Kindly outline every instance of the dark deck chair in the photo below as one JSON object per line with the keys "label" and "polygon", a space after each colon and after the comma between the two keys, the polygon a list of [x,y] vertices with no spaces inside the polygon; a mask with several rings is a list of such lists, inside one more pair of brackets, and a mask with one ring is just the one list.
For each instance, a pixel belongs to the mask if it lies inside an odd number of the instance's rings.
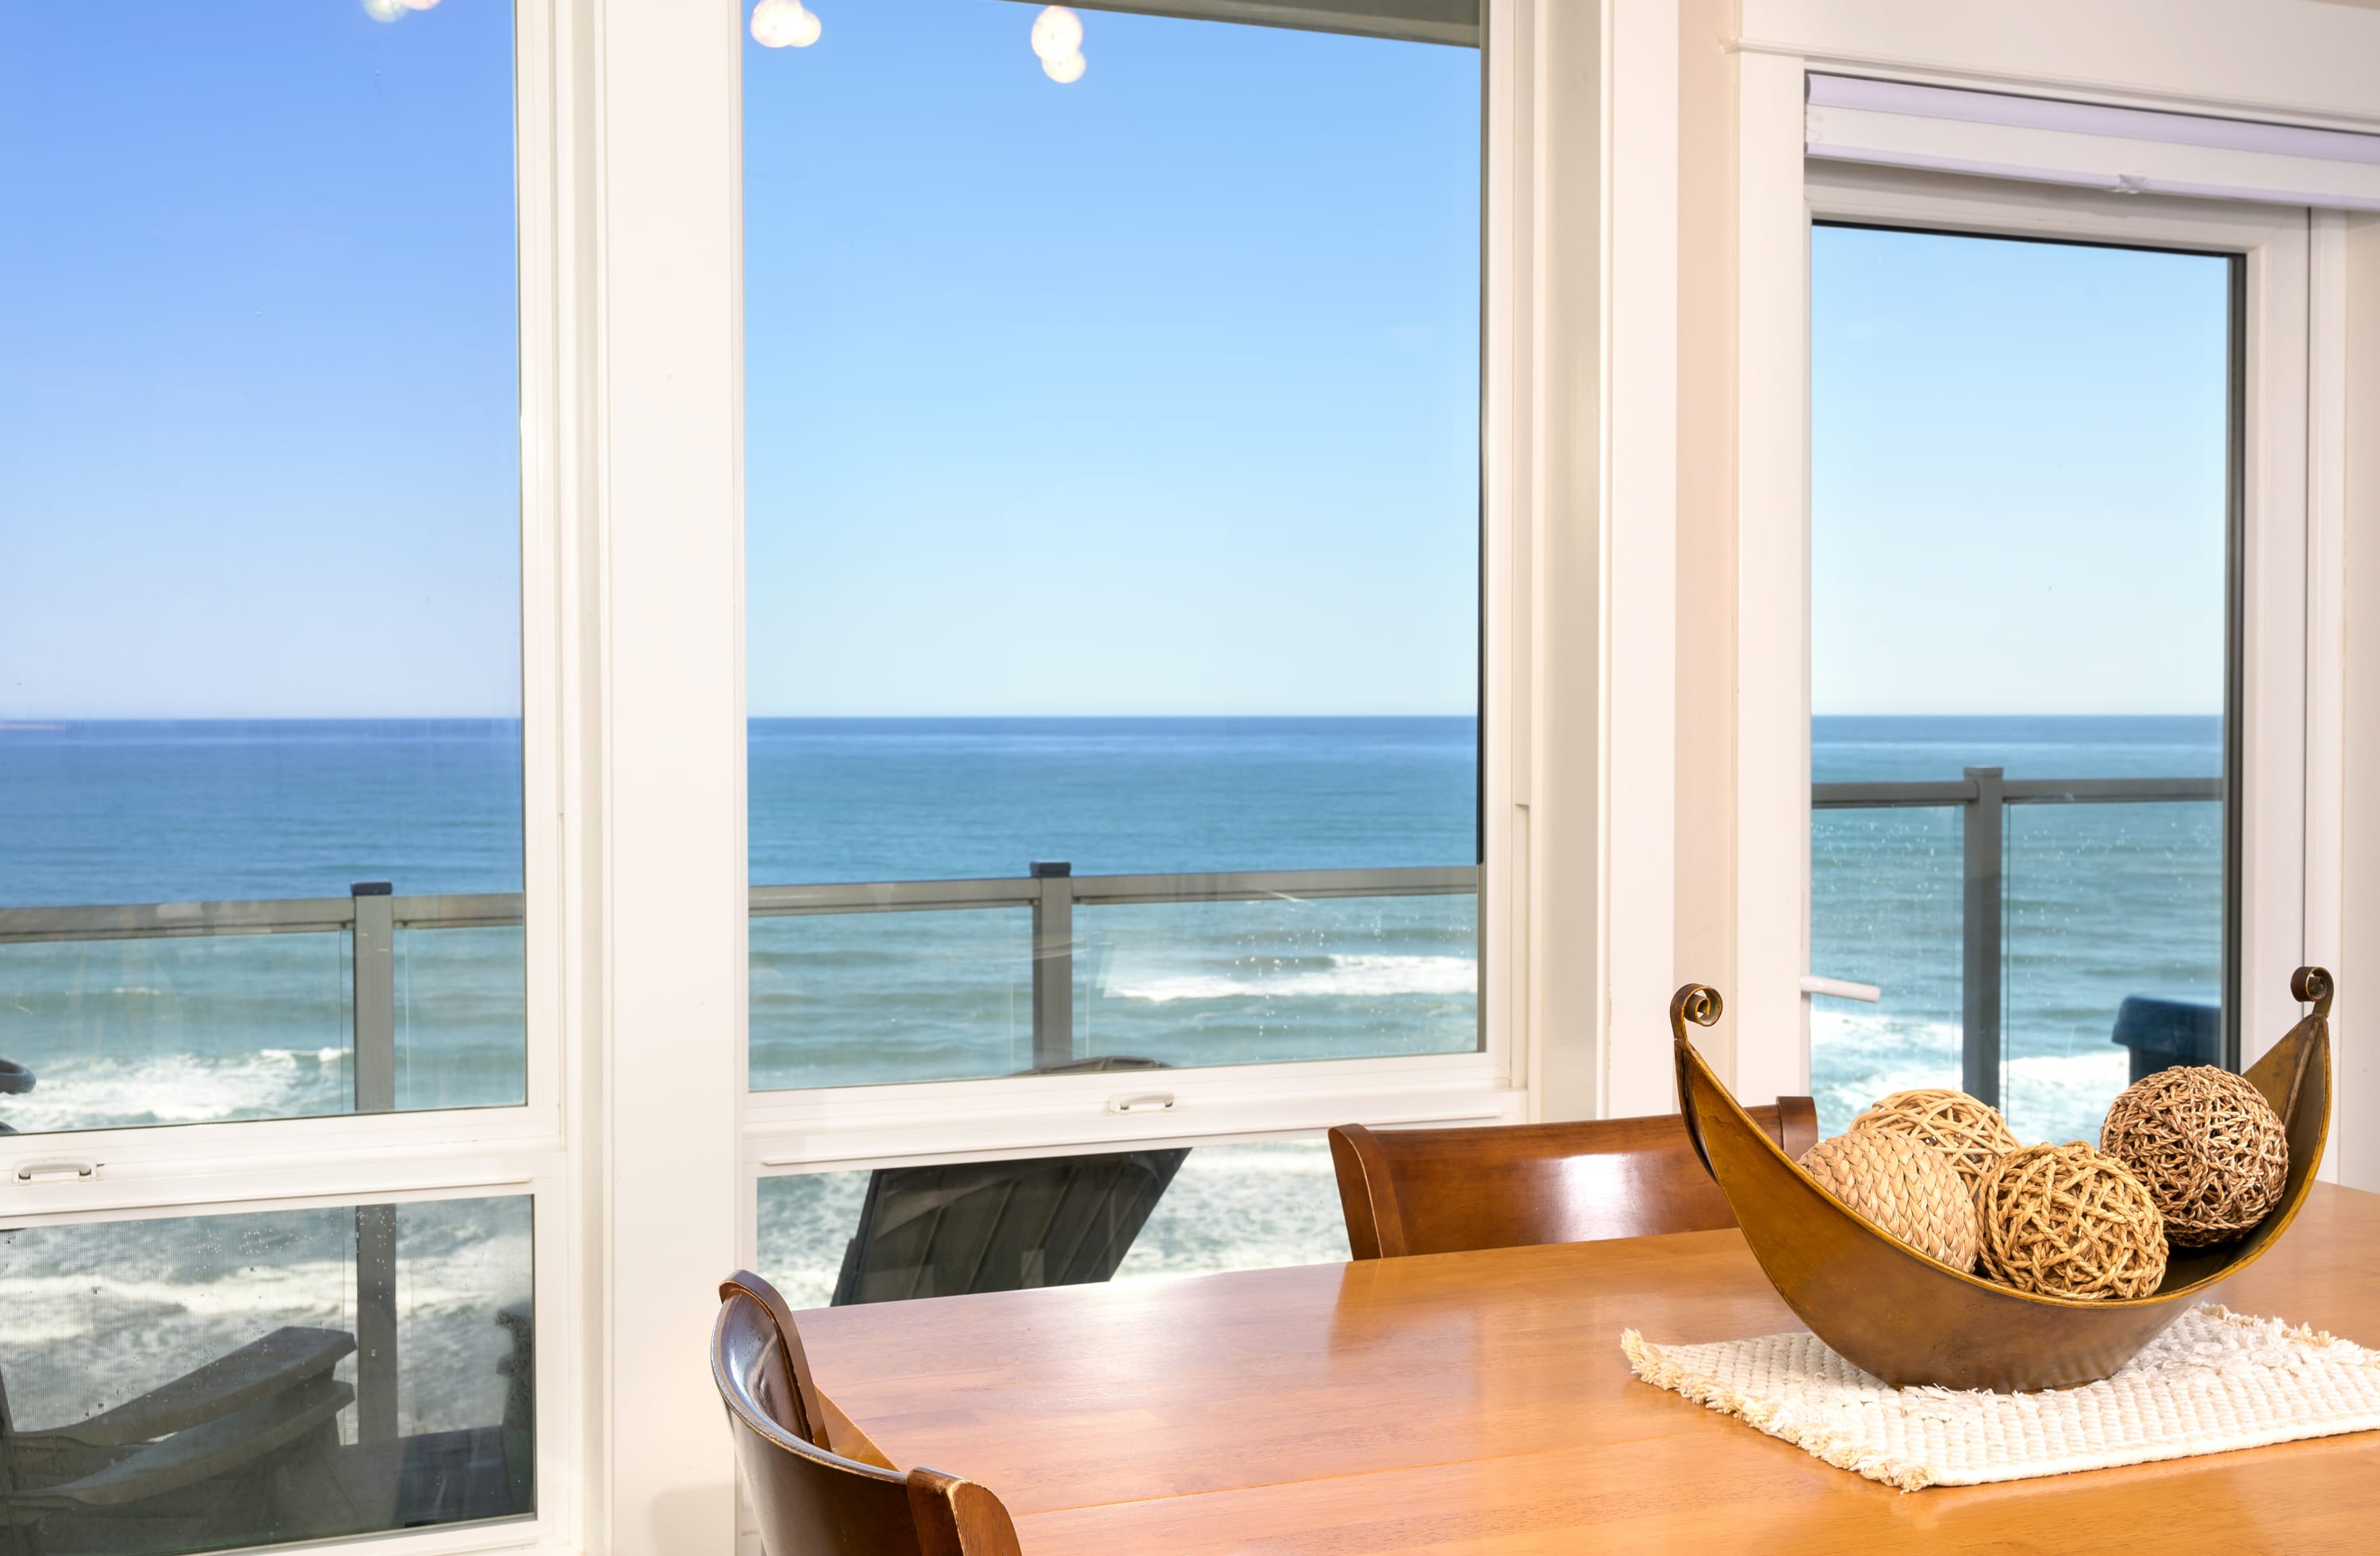
{"label": "dark deck chair", "polygon": [[[1360,1259],[1722,1229],[1736,1225],[1730,1207],[1696,1155],[1679,1114],[1540,1124],[1382,1130],[1345,1124],[1329,1134],[1352,1253]],[[1749,1112],[1788,1154],[1798,1159],[1818,1137],[1815,1105],[1808,1097],[1788,1097]]]}
{"label": "dark deck chair", "polygon": [[1112,1276],[1189,1152],[1186,1148],[876,1170],[872,1174],[855,1234],[848,1244],[832,1300],[834,1306],[1108,1281]]}
{"label": "dark deck chair", "polygon": [[902,1473],[841,1456],[830,1446],[822,1407],[790,1313],[776,1289],[757,1275],[740,1270],[722,1284],[712,1345],[713,1380],[726,1407],[747,1492],[757,1512],[765,1556],[1021,1556],[1013,1521],[997,1496],[978,1483],[922,1466]]}
{"label": "dark deck chair", "polygon": [[335,1416],[354,1399],[353,1388],[332,1376],[337,1363],[356,1348],[349,1333],[288,1326],[122,1404],[73,1425],[30,1432],[17,1430],[0,1392],[0,1556],[54,1556],[103,1551],[115,1556],[208,1547],[261,1544],[283,1538],[275,1487],[287,1470],[334,1452],[339,1444]]}
{"label": "dark deck chair", "polygon": [[[848,1244],[832,1300],[834,1306],[1109,1281],[1189,1153],[1176,1149],[876,1170],[872,1174],[855,1234]],[[1027,1075],[1135,1072],[1168,1068],[1161,1061],[1126,1055],[1099,1055],[1038,1067]]]}
{"label": "dark deck chair", "polygon": [[2110,1041],[2129,1050],[2129,1080],[2134,1083],[2168,1067],[2223,1064],[2223,1039],[2220,1005],[2147,995],[2131,995],[2120,1003]]}
{"label": "dark deck chair", "polygon": [[[33,1073],[21,1064],[0,1058],[0,1096],[24,1093],[34,1089],[36,1078]],[[0,1135],[16,1133],[13,1127],[4,1120],[0,1120]]]}

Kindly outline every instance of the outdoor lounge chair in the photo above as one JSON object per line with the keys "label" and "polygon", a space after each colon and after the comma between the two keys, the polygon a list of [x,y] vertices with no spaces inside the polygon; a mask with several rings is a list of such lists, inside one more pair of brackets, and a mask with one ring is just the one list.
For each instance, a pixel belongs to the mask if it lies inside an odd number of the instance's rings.
{"label": "outdoor lounge chair", "polygon": [[122,1404],[71,1425],[29,1432],[15,1429],[4,1390],[0,1390],[0,1556],[55,1556],[104,1551],[110,1556],[262,1543],[282,1538],[280,1474],[328,1455],[339,1446],[336,1415],[355,1399],[352,1386],[333,1377],[334,1367],[356,1348],[351,1334],[322,1329],[285,1327]]}
{"label": "outdoor lounge chair", "polygon": [[[36,1083],[35,1074],[23,1065],[0,1058],[0,1096],[24,1093],[33,1089]],[[4,1119],[0,1119],[0,1134],[12,1134],[17,1131]]]}

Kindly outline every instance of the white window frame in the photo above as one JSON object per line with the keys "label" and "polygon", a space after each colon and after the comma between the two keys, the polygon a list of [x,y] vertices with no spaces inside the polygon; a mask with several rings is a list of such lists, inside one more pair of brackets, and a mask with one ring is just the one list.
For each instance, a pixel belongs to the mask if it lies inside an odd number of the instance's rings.
{"label": "white window frame", "polygon": [[[589,1268],[573,1141],[585,1136],[565,1101],[580,1064],[564,1042],[577,1006],[585,930],[573,891],[587,823],[566,792],[577,668],[569,660],[587,603],[574,559],[583,547],[565,504],[566,402],[577,394],[564,350],[566,184],[584,150],[571,147],[570,72],[556,67],[571,50],[568,12],[554,0],[516,0],[514,50],[519,377],[524,918],[525,1104],[516,1106],[85,1130],[0,1137],[0,1225],[30,1227],[497,1197],[532,1198],[537,1507],[529,1516],[305,1544],[306,1551],[455,1553],[480,1550],[581,1550],[584,1540],[586,1372],[572,1360],[582,1349]],[[91,1166],[88,1176],[18,1183],[19,1168],[63,1161]]]}
{"label": "white window frame", "polygon": [[1738,748],[1739,1090],[1760,1098],[1808,1089],[1808,997],[1800,990],[1809,954],[1809,229],[1818,220],[2207,250],[2246,256],[2247,321],[2241,817],[2240,1021],[2242,1059],[2252,1062],[2297,1018],[2284,981],[2299,963],[2335,961],[2338,936],[2340,590],[2343,373],[2334,360],[2344,310],[2339,216],[2287,206],[2119,195],[2053,186],[1803,160],[1803,61],[1787,55],[1745,53],[1740,139],[1741,512]]}

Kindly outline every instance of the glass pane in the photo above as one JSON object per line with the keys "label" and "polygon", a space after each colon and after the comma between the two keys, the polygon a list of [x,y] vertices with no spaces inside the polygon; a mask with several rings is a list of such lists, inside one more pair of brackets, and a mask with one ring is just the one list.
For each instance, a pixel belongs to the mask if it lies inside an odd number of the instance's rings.
{"label": "glass pane", "polygon": [[0,249],[0,1055],[33,1083],[0,1097],[0,1125],[23,1131],[518,1102],[524,1091],[516,345],[510,7],[263,0],[227,7],[12,6],[0,13],[0,201],[21,240]]}
{"label": "glass pane", "polygon": [[[1814,233],[1813,703],[1813,972],[1880,985],[1879,1005],[1814,1000],[1811,1064],[1825,1128],[1836,1129],[1879,1093],[1912,1084],[1959,1086],[1968,1024],[2000,1056],[2000,1102],[2024,1139],[2095,1139],[2107,1102],[2143,1065],[2221,1062],[2223,718],[2227,692],[2230,306],[2236,266],[2224,257],[1827,226]],[[2000,913],[1967,923],[1967,828],[1981,827],[1977,857],[1999,866]],[[1876,809],[1914,784],[1966,785],[1923,809]],[[1966,945],[1997,969],[1983,991],[1964,987]],[[2184,1057],[2169,1039],[2178,1021],[2211,1044]]]}
{"label": "glass pane", "polygon": [[[525,1514],[534,1511],[531,1199],[509,1197],[0,1230],[0,1526],[47,1555],[164,1556]],[[221,1466],[192,1482],[176,1466],[200,1447]],[[112,1411],[111,1430],[87,1431],[80,1425]]]}
{"label": "glass pane", "polygon": [[[2220,805],[2199,804],[2022,807],[2010,815],[2008,839],[2008,1029],[2024,1038],[2003,1063],[2003,1105],[2012,1128],[2026,1140],[2096,1140],[2108,1101],[2132,1079],[2173,1064],[2221,1064],[2218,1015],[2223,941]],[[2192,1010],[2203,1012],[2207,1048],[2168,1041]]]}
{"label": "glass pane", "polygon": [[1143,1058],[1172,1065],[1354,1057],[1381,1054],[1467,1052],[1477,1046],[1475,892],[1439,896],[1322,898],[1108,906],[1078,910],[1075,950],[1077,1053]]}
{"label": "glass pane", "polygon": [[[759,1268],[795,1308],[1071,1282],[1342,1261],[1350,1255],[1328,1146],[1318,1138],[1140,1152],[1111,1152],[935,1168],[822,1173],[763,1178],[759,1185]],[[1087,1225],[1113,1237],[1092,1263],[1067,1272],[1058,1267]],[[1017,1226],[1044,1227],[1043,1213],[1055,1207],[1056,1234],[1036,1237]],[[910,1206],[930,1207],[931,1216],[906,1217]],[[929,1219],[929,1235],[904,1237]],[[1034,1214],[1020,1218],[1017,1205],[1031,1204]]]}
{"label": "glass pane", "polygon": [[971,1078],[1014,1074],[1033,1067],[1030,915],[1021,908],[960,912],[888,912],[753,918],[749,933],[750,1086],[756,1089],[863,1085],[918,1078]]}
{"label": "glass pane", "polygon": [[[1877,981],[1883,992],[1875,1004],[1820,996],[1810,1014],[1811,1083],[1823,1135],[1839,1135],[1857,1113],[1880,1096],[1912,1088],[1959,1088],[1962,1085],[1961,985],[1961,845],[1956,814],[1930,809],[1823,809],[1814,812],[1812,851],[1812,966],[1856,981]],[[1840,753],[1824,735],[1814,743],[1814,764],[1822,774]],[[1821,733],[1848,721],[1821,720]]]}
{"label": "glass pane", "polygon": [[[745,67],[750,872],[759,900],[844,882],[832,914],[761,921],[752,934],[753,1086],[986,1077],[1123,1055],[1184,1065],[1476,1049],[1480,55],[1469,48],[1099,11],[1083,12],[1082,70],[1042,67],[1026,46],[1037,12],[998,0],[886,0],[780,34],[769,7]],[[919,881],[980,882],[964,906]]]}
{"label": "glass pane", "polygon": [[1317,1138],[1202,1147],[1194,1149],[1115,1274],[1118,1280],[1345,1261],[1351,1258],[1330,1153],[1326,1140]]}

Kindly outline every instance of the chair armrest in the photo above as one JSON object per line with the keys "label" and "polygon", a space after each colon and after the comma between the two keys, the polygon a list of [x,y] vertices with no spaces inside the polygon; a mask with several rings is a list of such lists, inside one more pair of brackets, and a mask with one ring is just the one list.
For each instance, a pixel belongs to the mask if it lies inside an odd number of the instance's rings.
{"label": "chair armrest", "polygon": [[15,1434],[14,1441],[34,1452],[68,1445],[95,1448],[125,1447],[183,1432],[324,1375],[356,1347],[354,1338],[345,1331],[286,1326],[144,1394],[81,1422],[59,1428]]}
{"label": "chair armrest", "polygon": [[327,1422],[354,1400],[353,1388],[323,1373],[222,1416],[175,1433],[168,1439],[138,1449],[108,1465],[74,1481],[19,1492],[0,1491],[0,1525],[31,1514],[74,1507],[110,1506],[144,1500],[212,1478],[285,1446]]}

